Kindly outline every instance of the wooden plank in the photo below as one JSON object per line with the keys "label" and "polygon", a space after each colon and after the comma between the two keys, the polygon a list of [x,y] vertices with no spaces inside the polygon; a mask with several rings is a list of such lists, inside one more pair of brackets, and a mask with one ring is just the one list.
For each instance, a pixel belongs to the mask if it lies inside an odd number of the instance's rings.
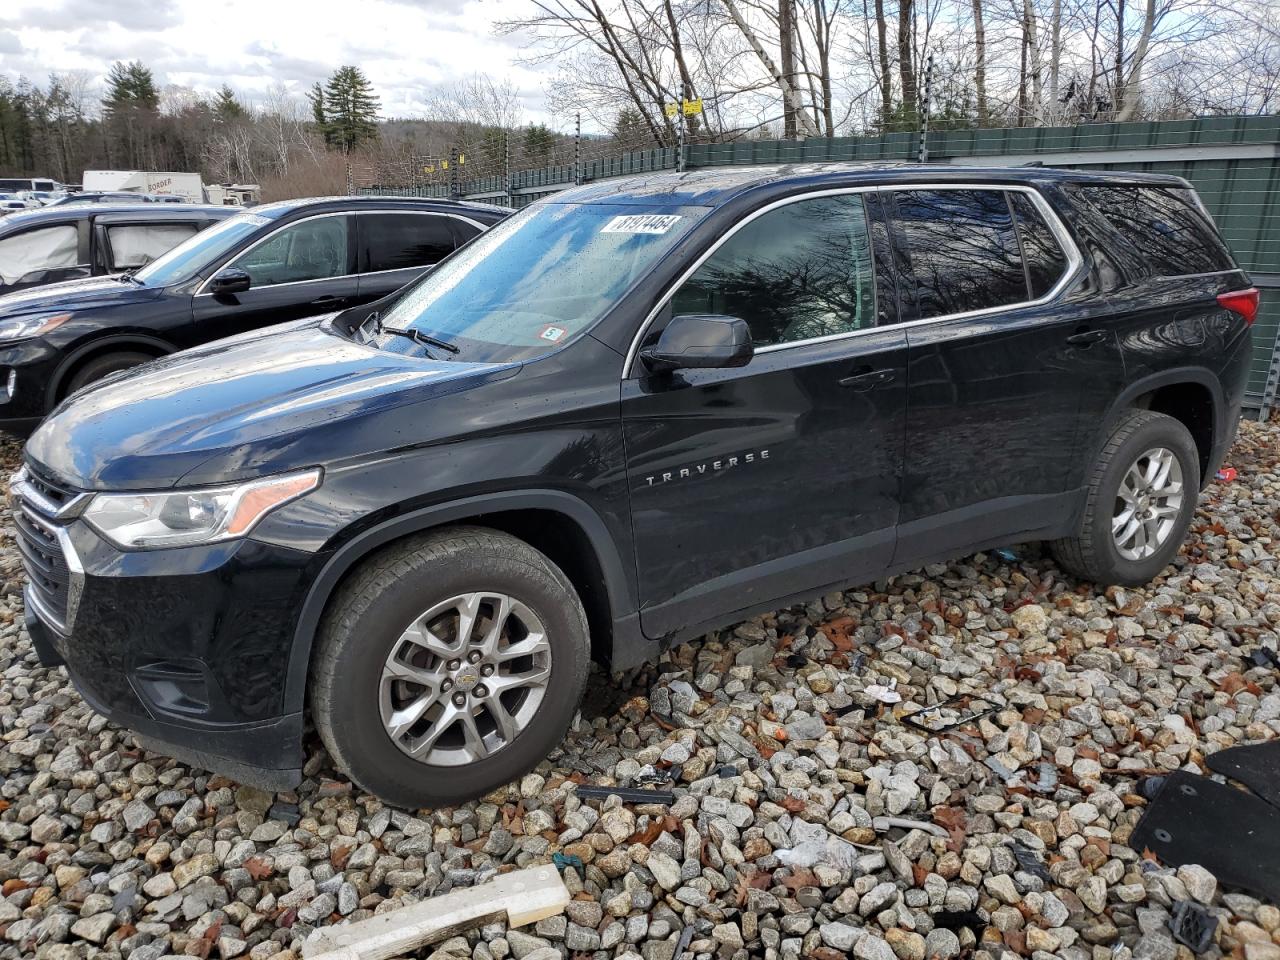
{"label": "wooden plank", "polygon": [[355,922],[316,929],[303,943],[303,957],[309,960],[385,960],[412,952],[425,945],[442,941],[467,929],[505,917],[510,928],[526,925],[562,912],[571,898],[555,866],[543,865],[501,875],[484,884],[455,890],[443,895]]}

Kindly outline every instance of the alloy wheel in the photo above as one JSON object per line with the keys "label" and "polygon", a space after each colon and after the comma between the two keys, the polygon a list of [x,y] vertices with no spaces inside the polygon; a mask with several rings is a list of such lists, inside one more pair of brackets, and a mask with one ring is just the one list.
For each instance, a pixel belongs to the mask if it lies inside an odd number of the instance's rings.
{"label": "alloy wheel", "polygon": [[1183,476],[1181,465],[1173,451],[1163,447],[1156,447],[1143,452],[1131,465],[1122,478],[1116,497],[1112,523],[1113,540],[1120,556],[1132,561],[1144,560],[1157,552],[1166,542],[1176,528],[1184,497]]}
{"label": "alloy wheel", "polygon": [[510,745],[536,714],[544,698],[551,673],[551,647],[541,620],[519,599],[497,592],[481,591],[452,597],[432,606],[412,622],[393,645],[380,676],[379,702],[382,721],[388,736],[402,752],[428,765],[457,766],[478,762]]}

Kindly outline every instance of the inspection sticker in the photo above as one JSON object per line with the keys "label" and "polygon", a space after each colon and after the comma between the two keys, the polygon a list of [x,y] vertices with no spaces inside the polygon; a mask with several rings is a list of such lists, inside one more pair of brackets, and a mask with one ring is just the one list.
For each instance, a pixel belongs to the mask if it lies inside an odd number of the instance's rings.
{"label": "inspection sticker", "polygon": [[653,234],[665,234],[681,219],[680,215],[641,214],[617,216],[604,226],[600,232],[604,233]]}
{"label": "inspection sticker", "polygon": [[553,325],[547,325],[539,335],[540,338],[551,342],[557,342],[565,336],[568,332],[565,328]]}

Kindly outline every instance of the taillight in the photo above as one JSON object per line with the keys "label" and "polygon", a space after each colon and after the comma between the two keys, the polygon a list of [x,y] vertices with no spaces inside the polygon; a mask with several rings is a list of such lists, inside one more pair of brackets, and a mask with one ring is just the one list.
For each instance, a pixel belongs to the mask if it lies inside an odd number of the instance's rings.
{"label": "taillight", "polygon": [[1244,290],[1224,293],[1217,296],[1217,302],[1224,308],[1239,314],[1245,321],[1247,325],[1252,325],[1256,317],[1259,304],[1259,290],[1255,287]]}

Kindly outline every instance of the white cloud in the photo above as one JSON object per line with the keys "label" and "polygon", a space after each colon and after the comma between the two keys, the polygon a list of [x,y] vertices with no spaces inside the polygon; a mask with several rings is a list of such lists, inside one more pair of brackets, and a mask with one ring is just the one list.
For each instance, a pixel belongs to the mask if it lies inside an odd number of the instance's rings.
{"label": "white cloud", "polygon": [[5,0],[1,14],[0,75],[12,80],[24,75],[39,83],[52,71],[85,70],[103,79],[114,60],[140,60],[153,70],[160,85],[177,84],[211,92],[225,82],[251,99],[283,81],[299,93],[343,64],[358,64],[373,83],[388,117],[422,116],[431,89],[477,71],[514,81],[531,121],[565,127],[543,113],[545,73],[519,65],[520,40],[493,34],[495,22],[527,13],[527,0],[365,0],[357,5],[345,0],[224,0],[216,5],[197,0]]}

